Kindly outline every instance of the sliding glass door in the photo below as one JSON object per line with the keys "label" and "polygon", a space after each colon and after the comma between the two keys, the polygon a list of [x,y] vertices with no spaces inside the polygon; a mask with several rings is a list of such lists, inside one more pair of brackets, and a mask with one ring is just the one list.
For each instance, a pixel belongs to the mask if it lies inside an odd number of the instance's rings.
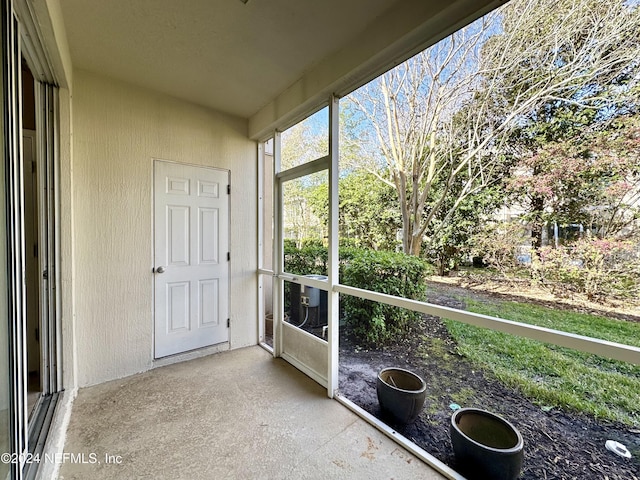
{"label": "sliding glass door", "polygon": [[[38,464],[25,462],[28,453],[38,455],[45,442],[58,394],[61,389],[60,334],[57,316],[59,309],[59,260],[59,236],[57,227],[58,203],[58,93],[51,70],[40,60],[47,59],[38,40],[37,29],[24,3],[0,0],[2,51],[0,89],[2,93],[0,179],[2,186],[0,197],[0,480],[30,478],[35,476]],[[29,71],[29,78],[23,78],[23,72]]]}
{"label": "sliding glass door", "polygon": [[22,213],[21,112],[21,65],[19,25],[10,0],[2,0],[1,8],[2,22],[2,112],[0,116],[2,124],[2,155],[0,179],[4,188],[0,206],[0,396],[0,478],[20,478],[22,470],[21,455],[26,452],[27,419],[24,399],[26,386],[24,338],[24,254]]}
{"label": "sliding glass door", "polygon": [[[10,281],[8,273],[7,244],[8,231],[7,226],[7,197],[3,193],[0,197],[0,454],[11,453],[11,389],[9,339],[9,316],[8,293]],[[10,469],[10,462],[0,462],[0,479],[8,478]],[[0,164],[0,183],[6,187],[6,166],[4,160]],[[0,139],[2,150],[6,152],[6,142],[4,134]],[[4,81],[2,87],[4,91]]]}

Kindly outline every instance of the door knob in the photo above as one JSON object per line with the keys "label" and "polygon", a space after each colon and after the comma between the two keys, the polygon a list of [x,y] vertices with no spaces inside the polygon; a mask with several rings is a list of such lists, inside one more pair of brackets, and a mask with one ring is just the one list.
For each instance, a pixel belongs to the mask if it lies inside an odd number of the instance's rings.
{"label": "door knob", "polygon": [[165,272],[165,267],[161,266],[160,266],[156,268],[156,273],[160,273],[161,274]]}

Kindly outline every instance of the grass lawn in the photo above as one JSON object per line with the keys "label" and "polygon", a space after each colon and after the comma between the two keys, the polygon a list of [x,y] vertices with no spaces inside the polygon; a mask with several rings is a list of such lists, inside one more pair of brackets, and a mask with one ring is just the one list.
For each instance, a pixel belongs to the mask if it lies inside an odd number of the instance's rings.
{"label": "grass lawn", "polygon": [[[636,427],[640,426],[640,366],[633,365],[536,341],[447,320],[447,327],[457,342],[459,353],[490,370],[501,380],[507,384],[518,388],[543,408],[560,407],[582,411],[600,418],[619,421]],[[483,303],[465,299],[469,311],[529,324],[536,325],[634,346],[640,346],[640,323],[631,322],[514,302]]]}

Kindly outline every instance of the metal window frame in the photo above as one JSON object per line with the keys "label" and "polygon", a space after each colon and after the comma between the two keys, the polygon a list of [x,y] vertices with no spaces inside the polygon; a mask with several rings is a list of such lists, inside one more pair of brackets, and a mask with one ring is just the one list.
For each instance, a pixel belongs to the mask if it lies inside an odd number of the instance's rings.
{"label": "metal window frame", "polygon": [[[2,6],[2,28],[3,122],[4,147],[3,158],[5,165],[7,238],[8,322],[10,398],[10,417],[11,453],[25,453],[27,448],[27,427],[28,423],[26,407],[26,352],[24,334],[26,327],[24,285],[24,250],[23,239],[24,235],[22,197],[22,166],[21,157],[22,145],[21,104],[21,56],[20,25],[13,10],[11,0],[4,0]],[[21,478],[24,461],[11,464],[11,478]]]}
{"label": "metal window frame", "polygon": [[57,88],[47,83],[41,83],[36,91],[36,109],[41,113],[36,115],[37,123],[36,131],[38,136],[38,173],[39,191],[44,194],[39,195],[40,268],[43,273],[40,286],[41,324],[42,337],[46,340],[42,343],[43,394],[48,395],[58,392],[62,389],[61,327],[58,315],[60,308],[60,286],[59,221],[59,120],[58,115],[59,109]]}
{"label": "metal window frame", "polygon": [[[38,27],[26,2],[2,1],[2,31],[3,119],[5,178],[6,185],[8,305],[11,453],[20,454],[20,462],[11,464],[11,479],[33,478],[37,472],[37,464],[26,464],[26,452],[37,453],[43,449],[59,393],[62,388],[61,328],[58,316],[60,303],[59,248],[60,243],[59,224],[59,109],[58,90],[53,84],[53,74],[41,43]],[[27,406],[26,327],[25,286],[24,269],[25,261],[24,232],[22,139],[21,102],[21,64],[23,55],[39,85],[36,89],[37,147],[39,203],[40,271],[47,270],[47,278],[42,278],[39,289],[41,297],[41,313],[40,317],[42,358],[41,370],[43,393],[30,417]]]}
{"label": "metal window frame", "polygon": [[[62,354],[62,330],[60,318],[61,307],[60,248],[60,192],[59,163],[60,139],[59,116],[60,108],[58,87],[44,79],[51,78],[48,70],[41,70],[42,64],[32,64],[26,54],[27,63],[34,74],[37,84],[34,90],[36,109],[37,167],[39,251],[39,267],[41,274],[39,286],[40,303],[40,334],[41,364],[40,368],[42,392],[28,419],[27,426],[27,451],[33,455],[38,455],[43,452],[60,394],[63,389]],[[22,478],[30,480],[36,477],[40,465],[36,463],[27,463],[22,470]]]}

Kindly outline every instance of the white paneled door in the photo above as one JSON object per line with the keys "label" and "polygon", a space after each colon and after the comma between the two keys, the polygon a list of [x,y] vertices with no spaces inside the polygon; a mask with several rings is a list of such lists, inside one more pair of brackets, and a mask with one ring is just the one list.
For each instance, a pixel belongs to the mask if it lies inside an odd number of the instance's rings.
{"label": "white paneled door", "polygon": [[228,341],[229,267],[228,253],[229,249],[229,171],[160,161],[154,161],[154,232],[155,334],[155,357],[159,358]]}

